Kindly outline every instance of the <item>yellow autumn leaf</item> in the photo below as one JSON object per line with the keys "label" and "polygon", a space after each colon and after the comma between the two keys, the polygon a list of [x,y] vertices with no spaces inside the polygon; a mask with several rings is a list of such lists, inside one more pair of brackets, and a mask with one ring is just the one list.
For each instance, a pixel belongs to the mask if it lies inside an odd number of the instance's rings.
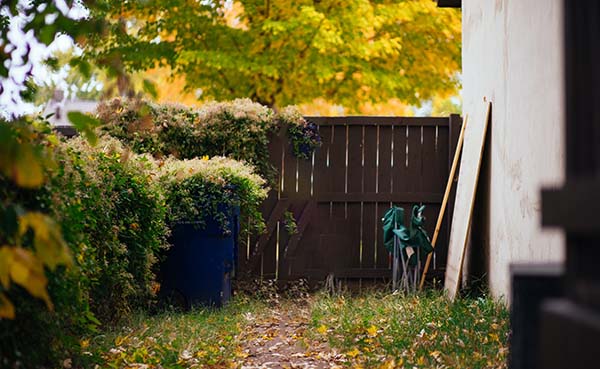
{"label": "yellow autumn leaf", "polygon": [[324,335],[327,331],[327,327],[325,325],[321,325],[317,328],[317,332]]}
{"label": "yellow autumn leaf", "polygon": [[13,319],[15,318],[15,310],[14,306],[10,300],[2,293],[0,293],[0,319],[2,318]]}
{"label": "yellow autumn leaf", "polygon": [[[249,354],[245,351],[242,350],[241,347],[237,347],[235,350],[235,356],[239,358],[245,358],[249,356]],[[197,355],[201,353],[199,351]],[[204,354],[206,354],[205,351]],[[198,357],[200,357],[199,355]]]}
{"label": "yellow autumn leaf", "polygon": [[499,338],[498,334],[493,333],[489,333],[489,336],[491,340],[495,342],[499,342]]}
{"label": "yellow autumn leaf", "polygon": [[425,365],[425,358],[424,356],[420,356],[417,360],[417,365],[421,365],[419,366]]}
{"label": "yellow autumn leaf", "polygon": [[38,258],[30,251],[19,247],[16,247],[12,249],[13,255],[13,259],[10,265],[10,276],[13,282],[23,287],[33,296],[44,300],[49,310],[54,309],[46,289],[47,281],[42,264]]}
{"label": "yellow autumn leaf", "polygon": [[58,264],[70,265],[72,261],[68,247],[62,236],[59,225],[55,223],[53,219],[48,216],[38,212],[29,212],[19,217],[19,232],[22,237],[30,227],[34,233],[34,244],[37,255],[41,262],[48,266],[53,271]]}
{"label": "yellow autumn leaf", "polygon": [[396,368],[395,360],[393,359],[392,359],[384,362],[380,367],[380,369],[392,369]]}
{"label": "yellow autumn leaf", "polygon": [[356,348],[352,348],[354,349],[346,353],[346,355],[353,358],[359,355],[360,355],[361,352],[355,347]]}
{"label": "yellow autumn leaf", "polygon": [[373,337],[377,336],[377,334],[378,328],[373,325],[371,325],[371,326],[367,328],[367,332],[369,336]]}
{"label": "yellow autumn leaf", "polygon": [[13,162],[11,175],[16,184],[21,187],[30,188],[35,188],[41,186],[44,181],[43,164],[42,159],[39,154],[36,154],[34,146],[27,143],[22,143],[17,146],[18,148]]}
{"label": "yellow autumn leaf", "polygon": [[203,155],[205,156],[202,156],[201,160],[206,161],[210,160],[209,159],[209,156],[207,155]]}
{"label": "yellow autumn leaf", "polygon": [[124,344],[128,339],[128,337],[126,336],[117,336],[115,339],[115,344],[116,346],[120,346]]}
{"label": "yellow autumn leaf", "polygon": [[12,248],[9,246],[2,246],[0,249],[0,284],[6,289],[8,289],[10,284],[10,266],[12,262],[13,253],[12,252]]}
{"label": "yellow autumn leaf", "polygon": [[430,351],[430,356],[431,356],[436,359],[441,355],[441,352],[436,350],[431,352]]}

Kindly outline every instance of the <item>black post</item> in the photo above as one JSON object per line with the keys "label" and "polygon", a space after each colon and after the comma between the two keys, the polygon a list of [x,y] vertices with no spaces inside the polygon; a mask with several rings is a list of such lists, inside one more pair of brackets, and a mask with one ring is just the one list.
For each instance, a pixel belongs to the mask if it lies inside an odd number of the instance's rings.
{"label": "black post", "polygon": [[600,367],[598,356],[600,339],[600,212],[600,123],[600,2],[596,0],[564,0],[566,103],[566,184],[561,190],[546,190],[542,192],[542,217],[544,225],[558,226],[566,230],[566,253],[565,298],[547,301],[542,307],[540,361],[542,369],[567,368],[572,369]]}

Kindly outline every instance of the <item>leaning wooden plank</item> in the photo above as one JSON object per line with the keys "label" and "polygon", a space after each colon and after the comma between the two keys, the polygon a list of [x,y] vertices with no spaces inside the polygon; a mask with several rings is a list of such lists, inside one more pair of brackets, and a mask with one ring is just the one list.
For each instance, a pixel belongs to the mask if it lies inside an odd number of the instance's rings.
{"label": "leaning wooden plank", "polygon": [[471,123],[466,127],[458,181],[448,253],[448,259],[445,278],[445,289],[448,297],[452,300],[457,296],[468,235],[470,228],[475,196],[481,164],[486,134],[491,112],[491,103],[486,103],[485,115],[481,110],[472,115]]}

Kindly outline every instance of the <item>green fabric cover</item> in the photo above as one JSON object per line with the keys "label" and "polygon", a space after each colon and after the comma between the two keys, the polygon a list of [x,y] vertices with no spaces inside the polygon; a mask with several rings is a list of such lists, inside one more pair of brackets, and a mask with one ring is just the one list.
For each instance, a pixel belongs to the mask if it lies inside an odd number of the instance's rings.
{"label": "green fabric cover", "polygon": [[404,226],[404,209],[400,207],[393,206],[385,213],[382,219],[383,225],[383,236],[384,244],[386,248],[389,252],[393,252],[393,248],[394,242],[393,238],[394,236],[394,231],[397,227],[399,232],[401,229],[404,235],[398,237],[404,238],[408,241],[408,233],[404,231],[407,229]]}
{"label": "green fabric cover", "polygon": [[[382,219],[383,227],[383,233],[384,245],[389,252],[393,254],[394,236],[398,237],[400,247],[406,258],[407,256],[405,249],[409,246],[415,248],[420,248],[422,253],[421,257],[425,256],[433,250],[430,240],[424,228],[425,217],[422,214],[426,206],[414,205],[412,209],[410,226],[407,228],[404,223],[404,209],[393,205],[384,215]],[[413,254],[409,262],[414,265],[416,262],[416,254]]]}

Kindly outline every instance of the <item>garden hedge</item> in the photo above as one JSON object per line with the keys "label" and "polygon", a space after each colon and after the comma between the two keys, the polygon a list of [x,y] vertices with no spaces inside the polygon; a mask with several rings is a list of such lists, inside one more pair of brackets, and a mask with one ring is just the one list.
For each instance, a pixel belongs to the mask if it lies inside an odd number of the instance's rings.
{"label": "garden hedge", "polygon": [[268,149],[270,137],[280,131],[286,131],[294,153],[301,158],[308,159],[321,142],[316,125],[306,121],[295,107],[286,107],[278,113],[269,108],[248,99],[237,99],[232,101],[208,103],[197,109],[175,104],[158,104],[142,100],[130,100],[115,98],[100,105],[97,111],[106,131],[130,146],[137,153],[149,153],[156,157],[161,157],[171,155],[180,159],[191,159],[205,156],[224,156],[250,163],[257,168],[258,173],[271,182],[274,178],[274,170],[270,163]]}
{"label": "garden hedge", "polygon": [[[47,173],[48,179],[45,186],[39,189],[27,190],[15,187],[10,182],[0,177],[0,187],[3,211],[13,204],[24,209],[31,209],[52,215],[59,225],[72,254],[73,264],[70,268],[58,267],[53,271],[47,270],[48,290],[55,309],[51,312],[38,300],[34,299],[16,286],[6,292],[16,306],[16,318],[12,320],[0,319],[0,350],[2,357],[0,367],[18,362],[27,367],[44,366],[55,367],[57,360],[69,358],[72,352],[79,352],[79,337],[95,332],[100,325],[109,325],[126,316],[132,310],[148,306],[154,295],[154,266],[158,252],[167,247],[166,204],[157,186],[149,177],[144,163],[136,158],[124,158],[118,140],[105,141],[93,149],[79,138],[66,143],[60,143],[53,149],[57,165]],[[0,240],[3,244],[11,239],[10,225],[4,222],[0,232]],[[30,248],[32,244],[26,243],[21,247]],[[44,141],[44,145],[51,145],[50,141]]]}

